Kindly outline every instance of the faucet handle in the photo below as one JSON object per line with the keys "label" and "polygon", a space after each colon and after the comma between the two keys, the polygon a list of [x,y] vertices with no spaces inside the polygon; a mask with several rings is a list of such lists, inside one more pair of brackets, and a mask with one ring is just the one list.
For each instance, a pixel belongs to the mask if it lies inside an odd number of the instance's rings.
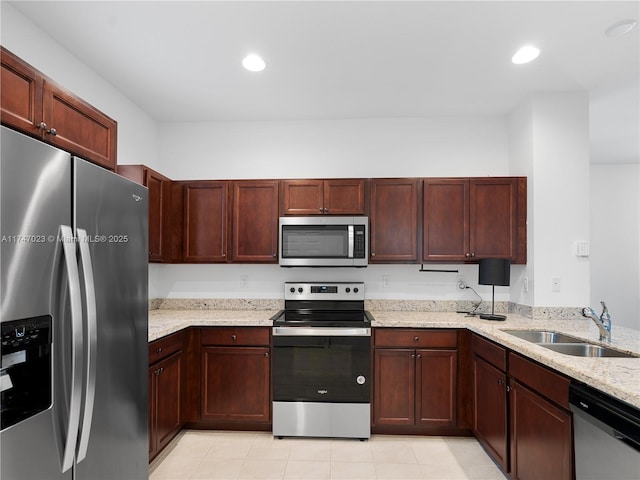
{"label": "faucet handle", "polygon": [[611,317],[608,311],[608,309],[604,301],[600,302],[603,308],[603,310],[600,316],[600,318],[603,322],[605,324],[605,328],[609,331],[611,330]]}

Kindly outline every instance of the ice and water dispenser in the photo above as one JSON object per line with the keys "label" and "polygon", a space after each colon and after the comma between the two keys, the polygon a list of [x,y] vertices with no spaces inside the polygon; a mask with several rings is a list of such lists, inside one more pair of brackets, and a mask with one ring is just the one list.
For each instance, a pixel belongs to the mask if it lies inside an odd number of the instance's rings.
{"label": "ice and water dispenser", "polygon": [[52,373],[52,356],[51,350],[52,332],[50,315],[5,322],[1,323],[1,351],[0,378],[1,428],[3,430],[32,416],[46,409],[51,405]]}

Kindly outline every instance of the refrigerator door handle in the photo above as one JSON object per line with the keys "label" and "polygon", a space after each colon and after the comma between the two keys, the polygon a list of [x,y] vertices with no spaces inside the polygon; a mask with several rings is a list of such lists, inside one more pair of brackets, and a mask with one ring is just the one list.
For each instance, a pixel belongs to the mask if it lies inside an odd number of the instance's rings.
{"label": "refrigerator door handle", "polygon": [[74,464],[78,434],[78,429],[80,420],[81,402],[82,373],[83,369],[81,353],[82,349],[82,305],[80,285],[76,254],[76,243],[71,228],[61,224],[59,229],[67,275],[69,292],[71,321],[71,380],[69,400],[69,415],[62,461],[62,473],[68,471]]}
{"label": "refrigerator door handle", "polygon": [[89,248],[89,239],[85,230],[77,228],[77,234],[83,275],[86,304],[86,321],[85,325],[87,341],[85,345],[86,372],[84,394],[84,408],[76,461],[79,463],[86,458],[90,435],[94,406],[96,383],[97,320],[95,288],[91,255]]}

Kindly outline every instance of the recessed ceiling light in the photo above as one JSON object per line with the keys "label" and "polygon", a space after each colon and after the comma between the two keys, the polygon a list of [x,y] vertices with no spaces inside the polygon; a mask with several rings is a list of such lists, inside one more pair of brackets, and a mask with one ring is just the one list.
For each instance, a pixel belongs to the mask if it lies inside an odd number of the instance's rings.
{"label": "recessed ceiling light", "polygon": [[512,60],[513,64],[522,64],[527,63],[533,60],[538,57],[540,53],[539,49],[533,46],[528,45],[521,48],[513,55]]}
{"label": "recessed ceiling light", "polygon": [[257,72],[264,70],[266,64],[262,58],[255,54],[250,54],[243,59],[242,64],[244,68],[250,71]]}
{"label": "recessed ceiling light", "polygon": [[637,21],[633,19],[626,19],[617,22],[608,27],[605,31],[605,35],[609,37],[617,37],[625,35],[629,32],[637,25]]}

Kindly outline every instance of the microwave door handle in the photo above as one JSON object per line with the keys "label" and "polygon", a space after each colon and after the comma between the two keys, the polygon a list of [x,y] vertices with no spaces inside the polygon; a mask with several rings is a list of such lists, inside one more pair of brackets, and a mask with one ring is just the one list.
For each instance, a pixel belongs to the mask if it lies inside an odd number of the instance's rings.
{"label": "microwave door handle", "polygon": [[353,258],[354,256],[354,225],[348,225],[348,258]]}

